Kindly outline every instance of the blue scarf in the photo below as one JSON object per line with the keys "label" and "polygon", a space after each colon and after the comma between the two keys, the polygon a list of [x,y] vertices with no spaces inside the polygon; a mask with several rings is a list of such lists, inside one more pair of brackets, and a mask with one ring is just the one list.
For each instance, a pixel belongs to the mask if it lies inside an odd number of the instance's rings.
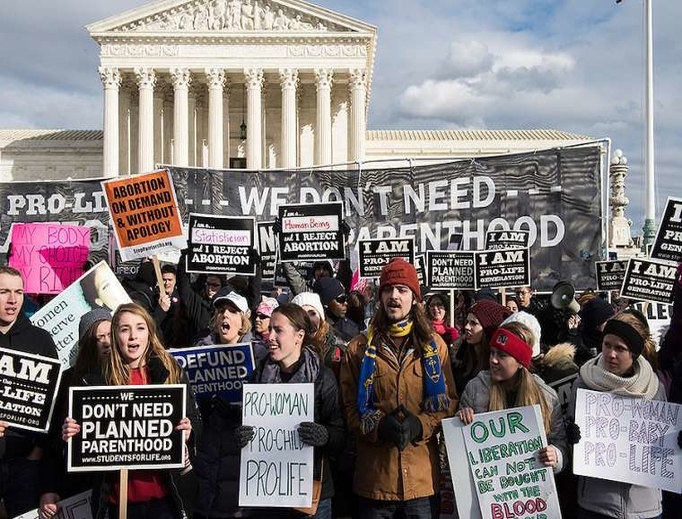
{"label": "blue scarf", "polygon": [[[377,347],[374,343],[374,331],[371,326],[368,331],[368,340],[361,366],[358,386],[357,407],[360,418],[360,426],[363,434],[369,434],[376,426],[383,415],[381,411],[374,408],[373,393],[373,387],[376,362]],[[442,375],[441,364],[434,339],[424,347],[421,358],[424,374],[424,387],[425,399],[422,405],[424,411],[430,413],[446,410],[449,406],[450,400],[446,393],[445,381]],[[408,318],[391,326],[388,333],[392,337],[403,337],[410,334],[413,324],[412,317]]]}

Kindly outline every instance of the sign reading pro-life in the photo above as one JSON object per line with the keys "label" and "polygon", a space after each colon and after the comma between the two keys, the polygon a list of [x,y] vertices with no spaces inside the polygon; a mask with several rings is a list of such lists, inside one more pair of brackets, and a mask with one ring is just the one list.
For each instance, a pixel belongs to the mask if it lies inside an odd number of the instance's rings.
{"label": "sign reading pro-life", "polygon": [[682,457],[677,442],[678,433],[682,426],[682,405],[661,401],[627,397],[605,392],[592,391],[578,388],[574,420],[581,430],[581,440],[574,446],[573,467],[575,474],[657,488],[678,493],[682,490]]}
{"label": "sign reading pro-life", "polygon": [[673,304],[673,288],[675,281],[675,274],[677,266],[674,264],[660,261],[636,258],[629,258],[626,271],[620,293],[622,297],[646,301],[659,302],[666,304]]}
{"label": "sign reading pro-life", "polygon": [[183,432],[175,429],[182,418],[186,416],[186,386],[182,384],[72,387],[69,394],[69,415],[81,425],[81,432],[68,440],[68,471],[106,471],[126,468],[131,469],[184,468],[184,447]]}
{"label": "sign reading pro-life", "polygon": [[390,239],[375,239],[361,240],[358,242],[359,264],[359,272],[361,277],[372,278],[379,278],[383,268],[392,259],[399,257],[414,265],[416,263],[414,238],[392,238]]}
{"label": "sign reading pro-life", "polygon": [[300,442],[297,425],[305,421],[314,421],[314,384],[246,384],[243,391],[242,423],[254,427],[256,431],[253,440],[241,451],[239,506],[290,507],[309,507],[312,501],[313,475],[313,447]]}

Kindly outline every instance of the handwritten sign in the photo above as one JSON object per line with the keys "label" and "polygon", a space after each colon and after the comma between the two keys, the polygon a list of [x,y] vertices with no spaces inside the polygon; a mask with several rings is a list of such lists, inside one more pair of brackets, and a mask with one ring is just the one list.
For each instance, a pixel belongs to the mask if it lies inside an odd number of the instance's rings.
{"label": "handwritten sign", "polygon": [[428,281],[427,285],[433,289],[450,289],[455,288],[467,290],[475,290],[474,267],[474,252],[440,251],[427,251],[426,254],[427,261]]}
{"label": "handwritten sign", "polygon": [[47,432],[49,427],[55,399],[61,376],[61,363],[56,359],[35,355],[11,349],[0,348],[0,421],[8,422],[12,427],[34,431]]}
{"label": "handwritten sign", "polygon": [[600,291],[606,291],[615,290],[620,291],[624,279],[627,266],[627,260],[613,260],[609,261],[595,261],[596,273],[597,289]]}
{"label": "handwritten sign", "polygon": [[85,226],[49,224],[17,224],[12,225],[11,235],[12,251],[8,264],[21,272],[24,279],[24,292],[36,294],[57,294],[83,274],[83,267],[88,258],[90,239],[90,228]]}
{"label": "handwritten sign", "polygon": [[190,348],[174,349],[170,351],[187,375],[195,397],[199,401],[216,395],[229,402],[241,402],[243,383],[249,379],[255,367],[252,346],[251,342],[234,345],[203,346]]}
{"label": "handwritten sign", "polygon": [[151,256],[160,252],[186,248],[187,242],[182,233],[182,225],[172,181],[168,170],[160,170],[147,174],[102,181],[112,222],[120,252],[123,261]]}
{"label": "handwritten sign", "polygon": [[311,260],[322,259],[345,259],[345,238],[341,230],[341,223],[343,219],[343,204],[339,202],[319,204],[284,204],[279,206],[279,216],[282,228],[279,234],[279,248],[281,261]]}
{"label": "handwritten sign", "polygon": [[312,501],[313,473],[313,447],[303,444],[299,437],[297,427],[302,421],[314,421],[314,384],[246,384],[243,392],[242,423],[256,428],[255,438],[241,451],[239,506],[296,507],[309,507]]}
{"label": "handwritten sign", "polygon": [[681,405],[661,401],[626,397],[610,393],[592,391],[578,388],[574,420],[581,430],[581,441],[574,446],[573,465],[575,474],[630,483],[680,493],[682,489],[682,458],[677,442],[678,433],[682,426]]}
{"label": "handwritten sign", "polygon": [[476,288],[487,287],[498,288],[530,285],[530,256],[528,247],[520,249],[508,249],[502,250],[480,251],[475,254],[475,260]]}
{"label": "handwritten sign", "polygon": [[620,293],[621,296],[633,299],[671,304],[673,300],[673,288],[675,281],[676,264],[654,260],[631,258],[628,263]]}
{"label": "handwritten sign", "polygon": [[184,468],[184,445],[183,432],[174,428],[186,414],[186,386],[181,384],[162,384],[164,385],[71,387],[69,391],[69,415],[81,425],[81,432],[68,440],[68,470],[73,472],[84,471],[106,471],[125,468],[131,469]]}
{"label": "handwritten sign", "polygon": [[453,471],[452,475],[457,494],[457,506],[460,517],[497,519],[507,517],[519,517],[537,519],[547,519],[560,517],[559,507],[552,469],[543,465],[537,458],[537,451],[547,445],[539,405],[478,414],[471,425],[466,426],[457,418],[442,420],[450,467],[459,467],[464,458],[468,461],[469,471]]}
{"label": "handwritten sign", "polygon": [[650,258],[670,261],[678,264],[682,259],[682,199],[669,197],[658,228],[657,233],[649,254]]}
{"label": "handwritten sign", "polygon": [[414,238],[402,238],[398,239],[378,239],[360,240],[358,244],[360,276],[368,278],[379,278],[383,267],[392,259],[398,257],[402,258],[414,265],[416,260],[415,255],[415,247]]}
{"label": "handwritten sign", "polygon": [[189,218],[189,252],[187,256],[187,272],[197,273],[230,274],[252,276],[256,275],[256,264],[251,261],[251,252],[255,248],[255,219],[251,217],[235,217],[190,213]]}

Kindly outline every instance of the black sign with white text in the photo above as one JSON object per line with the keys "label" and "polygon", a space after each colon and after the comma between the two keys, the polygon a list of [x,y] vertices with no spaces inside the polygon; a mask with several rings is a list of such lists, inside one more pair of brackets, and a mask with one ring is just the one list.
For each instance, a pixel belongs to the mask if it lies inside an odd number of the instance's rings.
{"label": "black sign with white text", "polygon": [[414,265],[416,260],[415,255],[415,244],[413,238],[397,238],[393,239],[382,239],[360,240],[358,244],[360,277],[375,278],[379,278],[383,267],[392,259],[398,257],[402,258]]}
{"label": "black sign with white text", "polygon": [[530,285],[530,260],[529,249],[511,249],[475,252],[475,262],[476,290],[483,287],[498,288],[507,287],[526,286]]}
{"label": "black sign with white text", "polygon": [[277,238],[273,229],[274,221],[269,221],[265,222],[257,222],[256,227],[257,241],[259,245],[259,250],[261,265],[261,270],[262,280],[266,281],[274,281],[275,277],[277,254]]}
{"label": "black sign with white text", "polygon": [[669,197],[667,201],[665,210],[661,218],[656,237],[651,248],[649,258],[671,261],[678,263],[682,260],[682,199]]}
{"label": "black sign with white text", "polygon": [[255,217],[235,217],[207,215],[192,213],[189,216],[189,233],[187,263],[187,272],[198,273],[227,274],[254,276],[256,272],[256,266],[252,259],[252,252],[255,248]]}
{"label": "black sign with white text", "polygon": [[597,286],[597,290],[602,291],[620,290],[624,279],[627,266],[627,260],[617,260],[613,261],[595,261]]}
{"label": "black sign with white text", "polygon": [[525,248],[529,247],[530,232],[525,230],[507,230],[505,231],[487,231],[486,234],[485,249],[490,250]]}
{"label": "black sign with white text", "polygon": [[620,293],[621,296],[633,299],[671,304],[673,299],[673,289],[675,281],[676,265],[659,261],[640,258],[630,258],[628,262],[625,276]]}
{"label": "black sign with white text", "polygon": [[313,260],[341,260],[345,259],[345,238],[341,229],[341,224],[343,220],[343,204],[339,202],[314,204],[287,204],[279,206],[279,216],[281,224],[281,231],[279,235],[279,248],[281,261]]}
{"label": "black sign with white text", "polygon": [[427,270],[429,274],[428,281],[428,286],[432,289],[452,289],[475,290],[474,275],[474,252],[442,251],[427,251],[426,255],[427,261]]}

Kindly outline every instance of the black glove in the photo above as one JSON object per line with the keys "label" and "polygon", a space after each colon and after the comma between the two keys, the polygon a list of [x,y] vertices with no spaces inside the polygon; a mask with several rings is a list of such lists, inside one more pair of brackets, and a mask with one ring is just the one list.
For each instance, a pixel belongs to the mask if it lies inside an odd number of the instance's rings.
{"label": "black glove", "polygon": [[418,417],[401,405],[401,408],[404,418],[401,424],[401,431],[400,442],[397,446],[400,451],[404,450],[411,442],[421,437],[423,430],[421,422]]}
{"label": "black glove", "polygon": [[243,449],[255,436],[255,428],[252,426],[246,425],[242,425],[237,427],[234,433],[234,437],[237,445],[239,449]]}
{"label": "black glove", "polygon": [[579,426],[573,421],[568,421],[566,425],[567,440],[569,444],[574,445],[578,443],[581,439],[581,434]]}
{"label": "black glove", "polygon": [[340,226],[340,230],[343,235],[347,237],[350,234],[351,230],[350,226],[347,223],[345,219],[341,222]]}
{"label": "black glove", "polygon": [[325,446],[329,439],[329,434],[327,428],[320,424],[312,422],[301,422],[298,428],[299,436],[302,442],[310,446],[319,447]]}
{"label": "black glove", "polygon": [[278,216],[274,221],[272,228],[274,233],[279,235],[282,231],[282,225],[281,221]]}
{"label": "black glove", "polygon": [[388,414],[381,418],[378,424],[378,439],[384,442],[397,446],[401,443],[401,424],[395,416],[395,412]]}

